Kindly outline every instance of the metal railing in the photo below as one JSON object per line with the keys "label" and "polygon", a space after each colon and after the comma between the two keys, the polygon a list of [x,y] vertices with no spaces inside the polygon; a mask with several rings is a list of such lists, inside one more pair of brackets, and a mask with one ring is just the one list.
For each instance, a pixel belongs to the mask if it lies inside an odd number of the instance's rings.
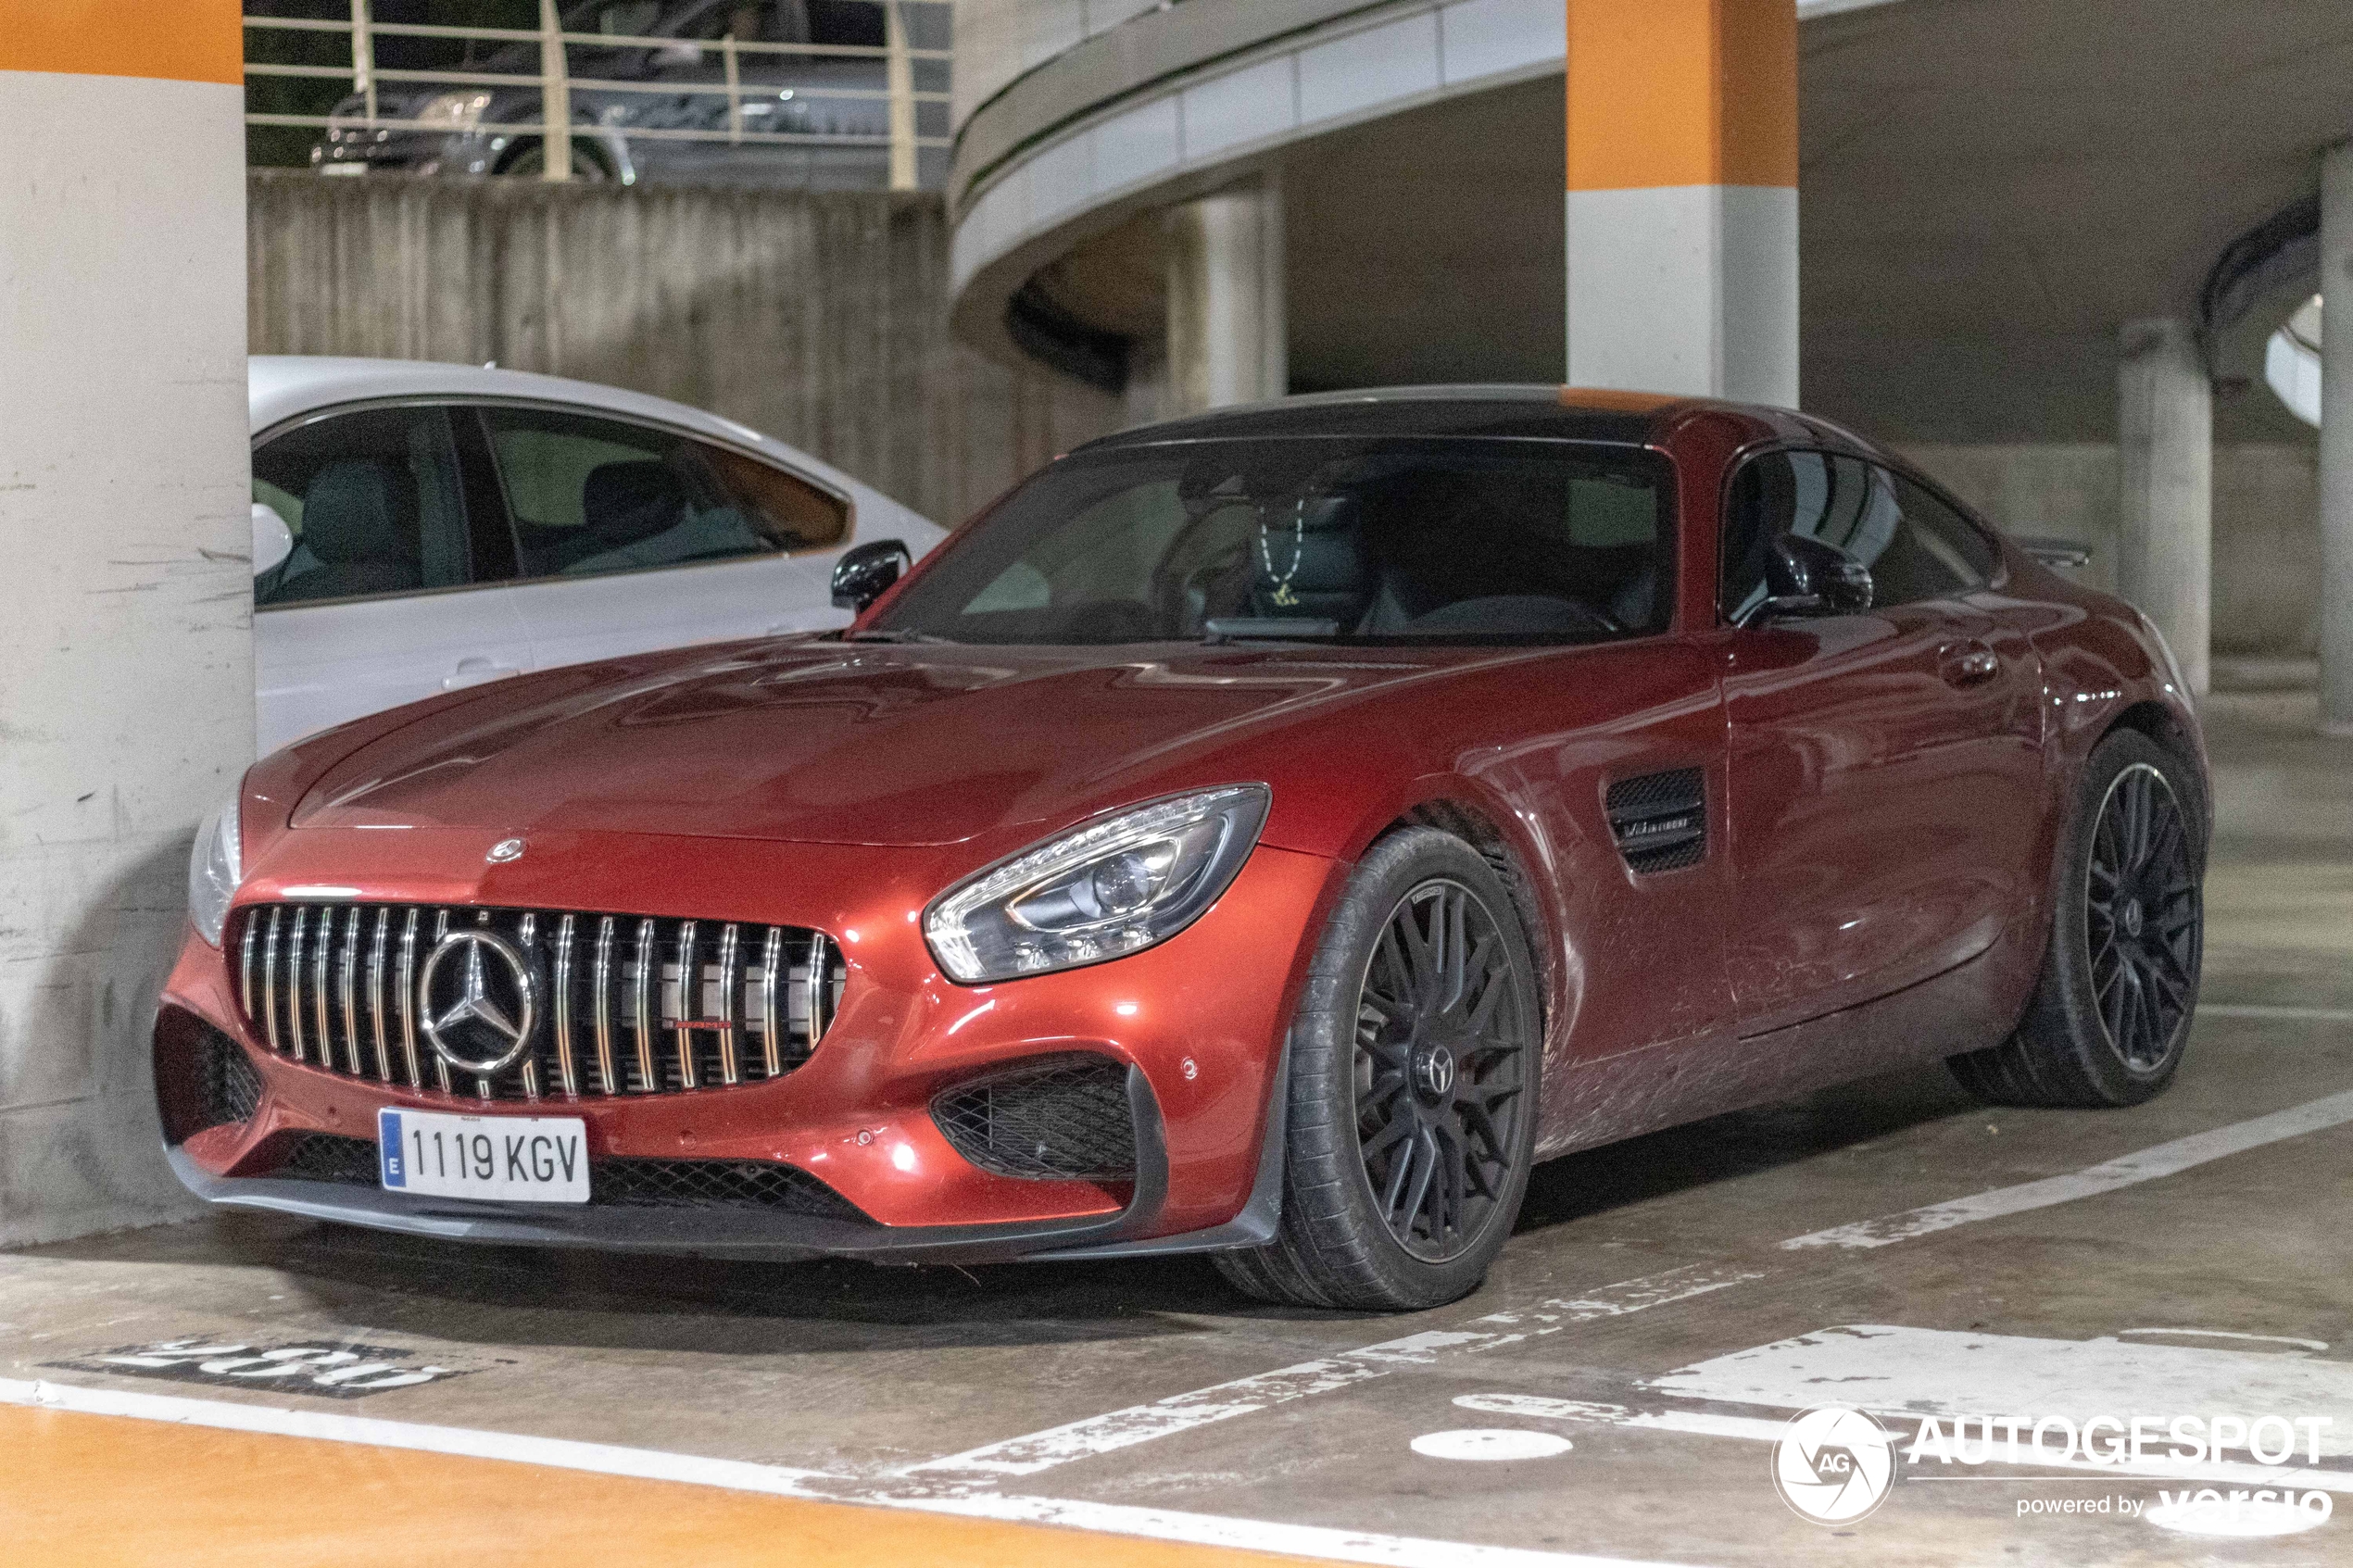
{"label": "metal railing", "polygon": [[[907,6],[937,0],[864,0],[883,11],[885,43],[877,45],[739,40],[731,32],[716,40],[562,31],[558,0],[539,0],[539,26],[530,29],[384,22],[371,18],[371,0],[351,0],[349,19],[245,16],[246,31],[342,34],[351,40],[348,67],[246,60],[246,77],[347,81],[362,113],[308,114],[247,111],[247,125],[347,131],[449,132],[463,128],[456,121],[387,116],[379,111],[383,84],[537,89],[541,107],[537,119],[487,122],[483,128],[511,137],[536,138],[544,150],[542,178],[562,182],[574,177],[573,141],[606,135],[620,139],[788,147],[887,147],[890,190],[917,189],[919,151],[950,146],[950,137],[918,135],[918,106],[949,103],[950,94],[915,88],[917,61],[952,62],[952,50],[915,47],[910,41]],[[878,59],[885,67],[880,89],[820,84],[798,90],[804,98],[887,102],[887,133],[766,131],[746,125],[746,95],[770,100],[772,84],[748,83],[742,78],[744,61],[761,57]],[[536,71],[382,68],[375,63],[377,39],[385,37],[538,45]],[[571,106],[573,90],[604,94],[725,98],[724,127],[619,125],[573,119]],[[722,75],[717,82],[670,79],[635,81],[575,76],[570,69],[569,49],[635,49],[719,56]]]}

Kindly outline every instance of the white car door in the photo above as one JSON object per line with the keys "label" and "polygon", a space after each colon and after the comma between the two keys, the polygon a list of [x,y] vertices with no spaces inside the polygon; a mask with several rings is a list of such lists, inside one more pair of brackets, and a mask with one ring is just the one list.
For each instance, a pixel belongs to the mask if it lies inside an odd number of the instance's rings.
{"label": "white car door", "polygon": [[849,617],[830,606],[830,559],[852,526],[849,498],[739,449],[611,414],[521,405],[484,404],[476,408],[512,525],[521,569],[516,598],[539,669],[698,643],[839,626]]}
{"label": "white car door", "polygon": [[296,538],[292,556],[256,579],[255,636],[259,747],[265,753],[318,730],[399,705],[530,669],[530,642],[512,588],[513,557],[502,518],[472,516],[447,411],[438,404],[408,402],[333,410],[269,433],[254,453],[254,499],[276,508]]}

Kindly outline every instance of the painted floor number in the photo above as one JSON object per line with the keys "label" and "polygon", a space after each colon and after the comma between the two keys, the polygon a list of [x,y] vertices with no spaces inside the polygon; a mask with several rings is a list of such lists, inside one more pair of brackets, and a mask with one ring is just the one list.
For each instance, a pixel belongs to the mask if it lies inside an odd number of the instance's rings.
{"label": "painted floor number", "polygon": [[75,1370],[225,1386],[258,1386],[338,1398],[352,1398],[429,1383],[461,1374],[457,1369],[413,1363],[411,1351],[358,1344],[302,1343],[271,1346],[212,1341],[192,1336],[144,1346],[127,1347],[51,1365]]}

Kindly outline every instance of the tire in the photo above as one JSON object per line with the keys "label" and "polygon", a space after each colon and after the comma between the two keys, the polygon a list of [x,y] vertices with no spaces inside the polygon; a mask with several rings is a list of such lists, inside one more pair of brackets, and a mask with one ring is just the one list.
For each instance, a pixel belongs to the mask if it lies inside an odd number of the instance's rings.
{"label": "tire", "polygon": [[[609,154],[591,139],[575,136],[573,140],[573,178],[583,182],[606,182],[615,178]],[[534,137],[518,142],[495,169],[501,176],[541,177],[545,169],[544,139]]]}
{"label": "tire", "polygon": [[1535,957],[1508,890],[1491,864],[1463,840],[1435,829],[1416,826],[1383,837],[1357,866],[1318,946],[1291,1029],[1282,1214],[1272,1243],[1214,1259],[1227,1281],[1260,1301],[1326,1308],[1401,1311],[1443,1305],[1474,1291],[1509,1236],[1526,1188],[1534,1144],[1542,1024]]}
{"label": "tire", "polygon": [[2162,1090],[2179,1069],[2197,999],[2203,937],[2202,887],[2208,834],[2197,779],[2183,760],[2137,731],[2119,731],[2101,742],[2085,766],[2054,872],[2054,920],[2044,967],[2023,1019],[2010,1038],[1999,1046],[1950,1058],[1948,1065],[1964,1088],[1989,1103],[2016,1106],[2117,1107],[2143,1103]]}

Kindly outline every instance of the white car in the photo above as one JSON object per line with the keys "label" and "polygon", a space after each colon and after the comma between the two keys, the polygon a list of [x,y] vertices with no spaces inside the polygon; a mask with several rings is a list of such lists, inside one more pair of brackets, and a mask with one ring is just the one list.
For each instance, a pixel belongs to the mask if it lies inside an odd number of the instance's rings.
{"label": "white car", "polygon": [[311,732],[406,702],[530,671],[698,642],[841,627],[851,617],[831,602],[835,560],[850,548],[900,540],[912,560],[945,536],[933,522],[808,456],[734,422],[673,402],[610,387],[493,368],[353,358],[256,357],[249,361],[255,546],[255,629],[259,747],[265,753]]}

